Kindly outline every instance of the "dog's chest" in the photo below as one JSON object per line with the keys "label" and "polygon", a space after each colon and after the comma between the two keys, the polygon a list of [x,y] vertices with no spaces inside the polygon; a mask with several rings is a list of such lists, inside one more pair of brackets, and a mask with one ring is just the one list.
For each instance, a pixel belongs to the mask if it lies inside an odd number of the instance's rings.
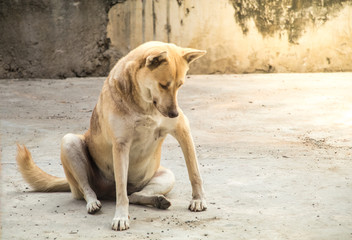
{"label": "dog's chest", "polygon": [[138,119],[135,123],[134,133],[133,135],[134,141],[132,142],[136,143],[140,143],[147,144],[146,147],[150,144],[147,143],[152,143],[156,141],[161,138],[165,137],[169,131],[170,130],[168,124],[164,124],[166,123],[159,117],[145,116],[147,117],[142,117]]}

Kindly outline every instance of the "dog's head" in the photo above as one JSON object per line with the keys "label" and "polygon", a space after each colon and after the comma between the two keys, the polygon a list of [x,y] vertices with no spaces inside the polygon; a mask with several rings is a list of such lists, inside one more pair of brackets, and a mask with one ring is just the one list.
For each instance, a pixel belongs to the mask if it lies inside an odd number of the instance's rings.
{"label": "dog's head", "polygon": [[137,74],[137,81],[141,91],[143,99],[147,102],[152,103],[161,114],[166,117],[173,118],[178,116],[177,92],[185,80],[185,76],[189,68],[189,64],[204,55],[207,51],[203,51],[189,48],[182,48],[172,44],[163,44],[165,45],[156,46],[151,48],[147,51],[143,60],[144,61],[143,66]]}

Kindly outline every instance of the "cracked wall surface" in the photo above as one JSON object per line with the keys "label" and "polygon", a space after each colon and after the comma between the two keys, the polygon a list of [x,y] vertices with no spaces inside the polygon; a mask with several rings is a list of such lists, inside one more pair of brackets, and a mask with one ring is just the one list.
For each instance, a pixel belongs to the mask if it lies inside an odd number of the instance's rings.
{"label": "cracked wall surface", "polygon": [[0,1],[0,78],[33,78],[37,77],[56,78],[94,76],[106,76],[116,61],[132,49],[145,41],[156,40],[175,43],[182,46],[208,50],[208,54],[193,64],[190,73],[198,74],[227,73],[284,72],[303,72],[352,71],[352,0],[283,0],[231,0],[209,1],[185,0],[98,0],[76,1],[20,0],[16,1]]}
{"label": "cracked wall surface", "polygon": [[[148,1],[141,1],[131,0],[113,6],[109,12],[108,36],[111,40],[112,46],[124,54],[144,41],[154,40],[169,41],[184,46],[208,50],[207,55],[194,63],[190,72],[198,74],[203,73],[245,73],[268,72],[309,72],[352,71],[352,1],[316,0],[312,1],[304,0],[266,0],[262,1],[256,0],[199,1],[193,0],[175,1],[171,0],[161,1],[156,0]],[[124,22],[124,25],[116,25],[115,22]]]}
{"label": "cracked wall surface", "polygon": [[94,76],[101,76],[106,74],[109,70],[109,43],[106,37],[107,12],[109,8],[109,2],[105,1],[94,0],[78,1],[79,0],[69,1],[27,0],[18,0],[16,1],[0,1],[0,78],[33,78],[37,77],[56,78]]}

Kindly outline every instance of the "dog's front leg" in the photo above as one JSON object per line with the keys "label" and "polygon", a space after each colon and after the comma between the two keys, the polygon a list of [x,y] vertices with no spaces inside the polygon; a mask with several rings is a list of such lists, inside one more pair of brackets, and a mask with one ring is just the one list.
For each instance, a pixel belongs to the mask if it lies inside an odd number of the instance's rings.
{"label": "dog's front leg", "polygon": [[189,124],[187,118],[182,114],[179,118],[177,126],[175,130],[172,135],[176,138],[180,145],[182,149],[185,159],[189,176],[190,181],[192,186],[192,199],[188,208],[192,211],[203,211],[207,209],[206,201],[205,199],[203,187],[202,179],[200,175],[199,168],[194,145],[190,130]]}
{"label": "dog's front leg", "polygon": [[115,180],[116,188],[116,208],[115,215],[112,222],[112,229],[116,231],[120,231],[125,230],[129,228],[129,213],[128,215],[129,202],[127,194],[127,180],[128,174],[129,158],[130,144],[126,143],[116,142],[113,145],[113,163]]}

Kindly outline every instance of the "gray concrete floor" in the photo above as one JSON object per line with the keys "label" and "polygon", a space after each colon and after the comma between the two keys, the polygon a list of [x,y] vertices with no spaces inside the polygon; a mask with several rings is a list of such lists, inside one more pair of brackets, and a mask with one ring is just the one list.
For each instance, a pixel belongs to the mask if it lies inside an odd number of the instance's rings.
{"label": "gray concrete floor", "polygon": [[130,205],[131,229],[124,232],[115,232],[109,229],[114,213],[114,201],[103,201],[102,211],[95,215],[87,214],[84,202],[72,199],[70,193],[34,193],[20,176],[15,163],[16,142],[26,145],[30,150],[36,163],[44,170],[56,176],[64,176],[59,157],[60,138],[67,132],[82,133],[88,128],[90,115],[98,97],[104,78],[53,80],[0,80],[1,129],[1,239],[220,239],[327,239],[352,239],[352,73],[326,73],[322,74],[275,74],[190,76],[179,94],[179,104],[190,120],[208,200],[208,211],[194,214],[186,210],[191,197],[191,190],[182,153],[176,141],[169,137],[163,146],[162,163],[176,174],[176,185],[169,195],[173,205],[165,211],[139,206]]}

